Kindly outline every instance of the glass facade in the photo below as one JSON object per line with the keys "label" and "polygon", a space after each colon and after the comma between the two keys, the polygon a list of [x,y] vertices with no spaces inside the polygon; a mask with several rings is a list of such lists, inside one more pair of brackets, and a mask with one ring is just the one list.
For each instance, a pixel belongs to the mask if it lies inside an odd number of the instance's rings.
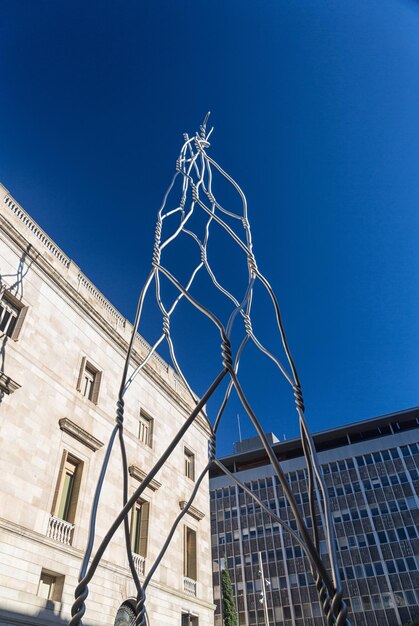
{"label": "glass facade", "polygon": [[[329,439],[340,442],[335,447],[327,444],[327,437],[322,433],[323,446],[328,450],[318,453],[330,498],[335,529],[338,558],[345,596],[350,606],[350,619],[353,626],[404,626],[419,615],[419,424],[409,413],[409,428],[379,427],[376,437],[357,443],[350,442],[334,429]],[[276,626],[323,626],[325,621],[321,613],[314,582],[309,572],[308,560],[290,534],[271,518],[239,487],[224,476],[212,476],[210,483],[212,548],[216,625],[221,624],[220,571],[227,566],[232,581],[240,626],[266,625],[261,591],[261,577],[258,559],[261,552],[269,625]],[[296,530],[296,525],[280,484],[269,465],[263,463],[264,453],[260,450],[250,455],[236,454],[225,461],[229,469],[273,511]],[[302,513],[310,527],[307,478],[303,457],[293,452],[287,455],[285,442],[274,445]],[[328,565],[325,537],[321,531],[321,550]],[[322,529],[322,512],[317,508],[318,520]]]}

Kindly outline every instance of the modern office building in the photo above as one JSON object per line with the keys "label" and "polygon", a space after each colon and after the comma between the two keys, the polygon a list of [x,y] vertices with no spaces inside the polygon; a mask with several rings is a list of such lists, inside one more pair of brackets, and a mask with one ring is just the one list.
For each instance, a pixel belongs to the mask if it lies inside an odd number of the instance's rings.
{"label": "modern office building", "polygon": [[[415,408],[318,433],[314,438],[331,500],[339,562],[345,597],[349,599],[352,626],[404,626],[419,616],[419,409]],[[226,566],[231,578],[241,626],[266,625],[261,593],[260,554],[266,587],[269,626],[323,626],[326,622],[321,615],[316,590],[308,570],[307,560],[289,534],[258,507],[248,495],[224,475],[215,470],[210,480],[214,594],[217,606],[216,625],[221,624],[220,589],[220,571]],[[289,506],[258,439],[237,443],[235,453],[222,460],[226,467],[273,511],[296,529]],[[307,473],[299,439],[279,442],[271,437],[273,448],[285,471],[303,515],[309,520]],[[324,533],[320,551],[325,552]]]}
{"label": "modern office building", "polygon": [[[132,326],[10,195],[4,187],[0,186],[0,478],[0,625],[67,625],[87,536],[92,499],[109,436],[114,426],[116,402],[124,360]],[[181,521],[170,546],[149,587],[146,604],[151,624],[212,626],[214,613],[212,590],[208,480],[203,482],[193,506]],[[125,398],[125,427],[129,474],[129,496],[133,493],[196,405],[171,368],[156,354],[132,383]],[[174,520],[190,497],[196,476],[207,463],[209,430],[205,415],[200,415],[137,503],[131,515],[131,542],[138,574],[143,579],[157,555]],[[129,600],[134,594],[121,528],[109,546],[90,585],[84,626],[131,625]],[[102,493],[96,528],[96,547],[122,507],[121,456],[116,442]],[[148,344],[137,335],[132,363],[137,366],[148,352]]]}

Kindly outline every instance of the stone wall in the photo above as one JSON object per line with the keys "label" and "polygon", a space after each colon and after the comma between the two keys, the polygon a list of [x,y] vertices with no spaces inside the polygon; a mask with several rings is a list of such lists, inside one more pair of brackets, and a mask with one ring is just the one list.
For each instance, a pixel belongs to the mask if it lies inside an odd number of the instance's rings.
{"label": "stone wall", "polygon": [[[125,354],[132,327],[13,199],[4,187],[0,186],[0,271],[2,283],[28,310],[17,340],[0,336],[2,380],[12,380],[15,390],[4,394],[1,404],[1,489],[0,560],[2,564],[0,582],[0,624],[65,624],[68,619],[82,555],[86,543],[92,498],[109,436],[114,426],[116,402]],[[194,504],[198,514],[185,516],[149,588],[147,605],[151,624],[180,624],[182,610],[199,616],[199,626],[213,624],[208,482],[204,480]],[[175,373],[159,356],[151,358],[144,372],[139,374],[127,392],[125,406],[125,428],[128,463],[145,473],[151,468],[185,420],[194,403]],[[208,424],[202,414],[185,435],[144,496],[150,503],[150,520],[145,572],[154,560],[183,501],[188,500],[194,483],[184,475],[184,445],[195,454],[196,476],[207,462]],[[91,584],[85,621],[86,625],[112,625],[120,603],[134,593],[125,552],[123,533],[119,528]],[[63,449],[84,463],[71,546],[47,537]],[[116,440],[102,495],[96,530],[96,544],[103,536],[122,506],[121,458]],[[183,561],[183,523],[196,530],[198,539],[198,568],[196,596],[184,592]],[[77,384],[83,356],[103,373],[97,405],[81,394]],[[37,595],[41,569],[65,576],[61,601],[44,600]],[[138,441],[140,409],[154,419],[152,448]],[[139,335],[135,341],[134,365],[147,353],[148,345]],[[133,470],[129,485],[130,495],[139,484]]]}

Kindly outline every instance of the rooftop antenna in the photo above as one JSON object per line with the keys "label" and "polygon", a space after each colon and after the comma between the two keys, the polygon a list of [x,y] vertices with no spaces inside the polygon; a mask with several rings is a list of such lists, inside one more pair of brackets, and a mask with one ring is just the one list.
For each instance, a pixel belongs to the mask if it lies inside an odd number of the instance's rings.
{"label": "rooftop antenna", "polygon": [[241,431],[240,420],[240,416],[238,412],[237,414],[238,429],[239,433],[239,440],[241,443],[242,439]]}

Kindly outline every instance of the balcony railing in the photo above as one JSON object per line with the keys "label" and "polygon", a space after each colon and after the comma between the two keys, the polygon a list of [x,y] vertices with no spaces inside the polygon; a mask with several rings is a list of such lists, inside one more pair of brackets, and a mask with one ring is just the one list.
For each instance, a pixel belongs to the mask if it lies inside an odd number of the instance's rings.
{"label": "balcony railing", "polygon": [[185,576],[184,577],[184,592],[190,595],[195,596],[196,596],[197,586],[197,581],[192,579]]}
{"label": "balcony railing", "polygon": [[66,521],[61,519],[54,516],[50,516],[47,533],[47,536],[56,541],[66,545],[71,545],[74,527],[74,525]]}
{"label": "balcony railing", "polygon": [[135,566],[137,573],[141,576],[143,576],[145,572],[145,558],[142,556],[135,553],[133,553],[133,558]]}

